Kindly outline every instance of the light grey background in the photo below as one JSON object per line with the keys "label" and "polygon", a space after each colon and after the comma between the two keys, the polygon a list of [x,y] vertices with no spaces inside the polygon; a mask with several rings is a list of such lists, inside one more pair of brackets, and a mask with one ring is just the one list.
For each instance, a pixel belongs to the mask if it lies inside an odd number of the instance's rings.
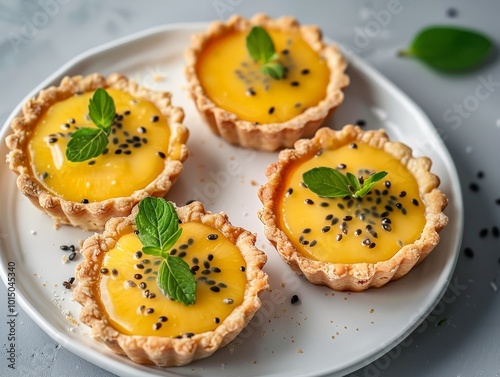
{"label": "light grey background", "polygon": [[[500,226],[500,206],[494,202],[500,195],[500,152],[500,62],[496,52],[480,69],[456,76],[436,73],[417,61],[397,58],[397,52],[408,44],[417,31],[428,25],[443,24],[475,28],[489,35],[500,47],[500,2],[496,1],[385,1],[277,1],[231,0],[136,1],[66,0],[14,1],[0,0],[0,124],[31,89],[75,55],[97,45],[153,26],[177,22],[206,21],[227,17],[234,12],[249,16],[261,11],[277,16],[288,14],[298,17],[301,22],[318,24],[327,36],[339,42],[351,53],[360,55],[416,101],[430,118],[446,144],[458,169],[465,202],[465,230],[462,249],[469,246],[474,252],[473,258],[465,256],[462,250],[453,279],[443,299],[423,324],[398,346],[375,362],[356,372],[350,376],[498,376],[500,372],[500,302],[497,287],[500,283],[500,239],[492,236],[491,226]],[[8,376],[113,376],[107,372],[66,351],[48,336],[19,308],[17,335],[17,369],[14,373],[6,367],[7,295],[5,286],[0,283],[0,341],[1,349],[0,374]],[[472,181],[480,185],[480,192],[473,192],[468,188]],[[480,237],[479,232],[485,228],[489,230],[487,237]],[[477,177],[481,170],[485,177]]]}

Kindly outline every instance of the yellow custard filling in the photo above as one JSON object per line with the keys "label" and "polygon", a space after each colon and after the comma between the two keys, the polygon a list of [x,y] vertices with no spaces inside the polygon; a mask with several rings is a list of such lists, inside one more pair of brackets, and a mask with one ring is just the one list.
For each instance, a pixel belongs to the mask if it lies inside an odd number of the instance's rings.
{"label": "yellow custard filling", "polygon": [[[374,263],[390,259],[403,245],[412,243],[419,238],[425,224],[425,210],[419,194],[418,185],[415,178],[401,162],[384,151],[362,143],[354,143],[334,149],[326,149],[295,163],[284,178],[281,195],[277,207],[279,226],[287,235],[297,250],[309,258],[332,263]],[[372,172],[388,171],[387,176],[373,188],[369,194],[362,198],[321,198],[304,186],[301,175],[306,171],[319,166],[324,166],[336,168],[343,173],[349,172],[367,178]]]}
{"label": "yellow custard filling", "polygon": [[253,61],[246,50],[246,39],[247,33],[234,31],[211,41],[205,46],[199,57],[196,68],[197,75],[206,94],[216,105],[237,115],[239,119],[263,124],[284,122],[298,115],[310,107],[316,106],[325,98],[329,77],[329,69],[325,60],[302,39],[299,32],[290,33],[274,30],[267,30],[273,41],[281,63],[287,68],[287,73],[285,78],[277,80],[263,74],[260,70],[261,64]]}
{"label": "yellow custard filling", "polygon": [[144,188],[150,183],[164,170],[165,158],[177,159],[178,150],[169,145],[170,130],[166,120],[152,103],[134,97],[126,92],[114,89],[106,89],[115,102],[117,116],[111,130],[108,147],[102,155],[84,162],[69,162],[65,156],[66,147],[72,133],[79,127],[96,127],[88,117],[88,104],[93,92],[73,96],[51,106],[38,123],[29,141],[28,148],[30,163],[34,176],[38,178],[48,191],[70,201],[78,202],[85,200],[92,202],[131,195],[134,191]]}
{"label": "yellow custard filling", "polygon": [[156,282],[157,272],[161,262],[160,258],[141,253],[142,245],[137,235],[131,232],[122,236],[114,247],[105,254],[101,268],[101,304],[108,314],[111,325],[124,334],[147,336],[151,335],[172,337],[187,336],[213,330],[238,306],[242,303],[246,286],[245,262],[238,248],[216,229],[200,223],[191,222],[179,225],[183,230],[179,239],[172,249],[170,253],[183,258],[190,265],[196,280],[196,302],[191,307],[171,300],[162,293]]}

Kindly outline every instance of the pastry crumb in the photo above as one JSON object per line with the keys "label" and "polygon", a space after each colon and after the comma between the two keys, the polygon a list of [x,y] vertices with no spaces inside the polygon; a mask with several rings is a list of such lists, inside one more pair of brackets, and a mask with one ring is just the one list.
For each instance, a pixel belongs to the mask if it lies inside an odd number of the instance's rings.
{"label": "pastry crumb", "polygon": [[303,353],[303,350],[299,348],[298,348],[297,352],[301,354]]}
{"label": "pastry crumb", "polygon": [[372,307],[369,311],[370,315],[371,314],[375,311],[374,310]]}
{"label": "pastry crumb", "polygon": [[36,230],[31,230],[30,233],[32,235],[37,235],[37,234]]}
{"label": "pastry crumb", "polygon": [[66,255],[62,255],[61,260],[63,264],[65,264],[69,263],[69,260],[67,256]]}

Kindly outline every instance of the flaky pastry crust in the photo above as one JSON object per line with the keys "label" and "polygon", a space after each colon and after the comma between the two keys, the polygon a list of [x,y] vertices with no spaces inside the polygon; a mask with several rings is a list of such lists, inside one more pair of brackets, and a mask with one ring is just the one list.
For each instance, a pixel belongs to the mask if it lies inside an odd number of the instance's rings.
{"label": "flaky pastry crust", "polygon": [[[334,111],[342,102],[344,97],[342,89],[349,84],[349,78],[344,74],[347,64],[337,46],[324,44],[321,31],[318,27],[310,25],[300,25],[295,18],[287,16],[276,19],[272,19],[264,14],[258,14],[248,20],[238,15],[233,16],[226,22],[216,21],[210,24],[207,31],[193,36],[192,45],[186,52],[186,73],[190,93],[200,113],[213,132],[232,144],[259,150],[272,151],[286,147],[292,147],[296,140],[313,136],[315,131],[332,115]],[[196,73],[196,65],[199,56],[208,42],[235,30],[249,32],[253,25],[257,25],[267,28],[293,32],[298,30],[302,37],[327,63],[330,73],[326,96],[321,102],[293,118],[282,123],[260,124],[239,119],[236,115],[219,107],[207,97]]]}
{"label": "flaky pastry crust", "polygon": [[[10,169],[18,175],[17,184],[20,191],[31,200],[34,205],[51,216],[57,226],[61,224],[69,224],[87,230],[102,230],[106,221],[113,217],[129,215],[133,207],[143,198],[147,196],[164,196],[182,171],[183,167],[182,163],[188,156],[188,151],[185,144],[189,134],[187,128],[181,123],[185,117],[182,109],[171,105],[171,93],[151,91],[130,80],[123,75],[116,73],[112,74],[107,78],[97,73],[86,76],[64,77],[58,87],[53,86],[41,91],[38,96],[29,100],[24,104],[21,115],[12,121],[11,126],[13,133],[6,138],[6,143],[11,152],[6,156]],[[176,159],[166,158],[164,169],[159,176],[142,189],[137,190],[128,197],[111,198],[107,200],[85,204],[66,200],[49,192],[32,173],[28,156],[26,152],[30,137],[39,120],[51,106],[76,94],[93,91],[98,88],[113,88],[125,91],[137,98],[145,99],[154,104],[168,121],[171,131],[171,136],[168,142],[172,153],[176,155]]]}
{"label": "flaky pastry crust", "polygon": [[[264,206],[258,213],[260,220],[264,223],[266,236],[276,248],[283,260],[296,272],[303,275],[311,282],[318,285],[324,285],[339,291],[362,291],[372,287],[380,287],[407,274],[412,268],[426,258],[439,241],[439,232],[446,226],[448,219],[443,211],[447,204],[447,197],[437,188],[440,182],[438,177],[430,172],[432,161],[426,157],[413,158],[411,149],[402,143],[391,141],[383,130],[363,132],[358,126],[347,125],[339,132],[325,127],[317,131],[313,139],[296,141],[294,149],[287,149],[280,152],[278,162],[269,165],[265,171],[269,181],[259,188],[258,195]],[[349,264],[325,262],[309,259],[296,249],[285,233],[278,226],[277,214],[275,210],[281,189],[282,179],[292,162],[321,149],[335,149],[353,142],[362,142],[386,152],[393,156],[406,166],[416,179],[419,189],[420,196],[425,206],[425,214],[426,222],[420,237],[414,243],[405,245],[389,260],[372,263],[355,263]]]}
{"label": "flaky pastry crust", "polygon": [[246,263],[246,287],[242,304],[236,307],[215,330],[197,334],[190,338],[184,337],[180,339],[171,337],[128,335],[122,334],[108,323],[108,314],[104,312],[98,302],[99,298],[100,267],[106,252],[114,247],[117,240],[135,224],[136,206],[130,216],[123,218],[114,218],[108,221],[103,234],[96,234],[85,241],[81,251],[86,260],[76,267],[76,277],[79,283],[73,294],[76,301],[83,306],[80,316],[81,321],[92,328],[92,336],[103,342],[115,352],[126,355],[135,362],[142,364],[151,364],[161,366],[180,366],[207,357],[230,342],[241,332],[262,305],[258,295],[268,287],[268,277],[262,270],[267,259],[266,255],[255,247],[256,236],[245,229],[233,226],[225,213],[213,214],[205,210],[199,201],[175,209],[181,222],[197,222],[205,224],[218,230],[226,236],[232,243],[238,247]]}

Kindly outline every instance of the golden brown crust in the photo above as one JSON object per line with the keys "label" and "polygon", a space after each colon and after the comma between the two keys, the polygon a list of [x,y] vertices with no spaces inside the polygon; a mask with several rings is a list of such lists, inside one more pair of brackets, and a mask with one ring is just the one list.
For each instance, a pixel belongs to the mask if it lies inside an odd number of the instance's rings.
{"label": "golden brown crust", "polygon": [[[391,141],[383,130],[363,132],[359,127],[348,125],[339,131],[335,131],[328,128],[320,128],[312,140],[300,140],[296,142],[295,149],[288,149],[280,152],[278,162],[272,164],[265,170],[269,181],[259,189],[259,196],[264,206],[258,214],[265,227],[266,236],[276,248],[284,261],[296,272],[303,275],[314,284],[325,285],[335,290],[363,291],[371,287],[380,287],[392,280],[399,279],[425,258],[439,242],[439,233],[449,220],[443,211],[447,204],[447,198],[438,188],[440,179],[430,172],[431,160],[425,157],[414,158],[410,148],[399,142]],[[355,141],[362,142],[383,150],[400,160],[416,178],[419,188],[420,195],[425,206],[426,223],[419,239],[412,244],[405,245],[389,260],[373,263],[355,263],[351,264],[331,263],[313,260],[306,257],[296,249],[283,231],[278,228],[278,221],[274,210],[283,176],[291,162],[311,153],[315,153],[322,148],[336,148]]]}
{"label": "golden brown crust", "polygon": [[247,282],[243,302],[213,331],[197,334],[190,338],[185,337],[180,339],[169,337],[147,336],[133,336],[122,334],[109,324],[107,314],[102,311],[98,303],[99,297],[100,266],[106,251],[114,247],[117,239],[123,234],[128,232],[135,223],[136,206],[130,216],[123,218],[114,218],[108,221],[103,234],[96,234],[85,241],[81,251],[86,260],[76,267],[76,274],[79,284],[74,291],[74,299],[83,306],[80,316],[81,321],[92,328],[92,335],[117,353],[124,354],[137,363],[164,366],[180,366],[208,356],[234,339],[248,323],[261,305],[258,295],[268,287],[267,276],[262,270],[267,259],[264,253],[255,247],[255,235],[244,229],[231,225],[225,213],[213,214],[206,211],[200,202],[196,202],[176,209],[181,222],[200,222],[221,231],[227,238],[239,248],[246,263],[246,274]]}
{"label": "golden brown crust", "polygon": [[[182,163],[188,156],[188,151],[185,143],[188,137],[188,130],[181,123],[184,117],[183,109],[171,106],[170,94],[165,92],[155,92],[145,88],[117,73],[111,74],[108,78],[96,73],[86,76],[64,77],[59,86],[52,86],[40,92],[38,96],[29,100],[24,104],[21,115],[13,120],[11,126],[13,133],[6,138],[6,144],[11,151],[7,156],[7,161],[11,170],[18,174],[17,185],[20,191],[29,198],[34,205],[51,216],[56,224],[68,224],[88,230],[102,230],[106,221],[112,217],[121,216],[127,216],[135,205],[143,198],[147,196],[164,196],[182,171]],[[93,91],[98,88],[113,88],[125,91],[136,97],[150,101],[156,106],[167,120],[171,129],[169,144],[173,149],[169,151],[176,159],[165,158],[165,167],[161,174],[144,188],[137,190],[129,197],[112,198],[104,201],[85,204],[65,200],[47,191],[31,172],[28,155],[25,153],[30,137],[40,118],[53,104],[66,99],[78,93]]]}
{"label": "golden brown crust", "polygon": [[[233,144],[260,150],[272,151],[285,147],[291,147],[295,141],[302,137],[311,137],[314,133],[333,113],[343,100],[342,88],[348,85],[349,79],[344,73],[347,64],[337,47],[333,45],[326,45],[323,41],[320,29],[315,26],[307,25],[301,26],[296,19],[289,17],[282,17],[278,19],[272,19],[263,14],[258,14],[249,20],[237,15],[233,16],[225,23],[218,21],[211,23],[207,31],[193,37],[192,45],[186,52],[186,74],[189,85],[189,90],[200,113],[213,132]],[[259,25],[267,28],[288,31],[299,31],[302,37],[318,54],[324,58],[330,70],[330,75],[326,97],[316,106],[309,108],[301,114],[284,123],[262,124],[257,125],[252,122],[238,119],[236,115],[217,106],[206,96],[196,73],[196,64],[198,57],[208,41],[235,30],[242,31],[249,31],[252,25]]]}

